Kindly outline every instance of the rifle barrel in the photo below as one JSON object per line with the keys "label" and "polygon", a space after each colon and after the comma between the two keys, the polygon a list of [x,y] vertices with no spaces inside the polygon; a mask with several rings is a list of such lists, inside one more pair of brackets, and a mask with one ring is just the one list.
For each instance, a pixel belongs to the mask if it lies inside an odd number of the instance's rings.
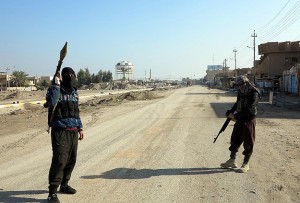
{"label": "rifle barrel", "polygon": [[214,139],[213,143],[215,143],[221,133],[224,132],[228,125],[231,120],[230,118],[227,118],[223,125],[218,134]]}

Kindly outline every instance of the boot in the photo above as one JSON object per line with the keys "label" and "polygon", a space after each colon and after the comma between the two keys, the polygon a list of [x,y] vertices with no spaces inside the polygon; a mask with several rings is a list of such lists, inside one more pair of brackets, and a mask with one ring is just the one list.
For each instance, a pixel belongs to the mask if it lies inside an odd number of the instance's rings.
{"label": "boot", "polygon": [[237,163],[236,165],[235,159],[230,158],[230,159],[225,162],[226,163],[222,163],[219,165],[223,168],[237,168]]}
{"label": "boot", "polygon": [[49,195],[47,199],[49,203],[60,203],[60,202],[58,198],[56,193],[55,193],[51,195]]}
{"label": "boot", "polygon": [[57,186],[53,185],[49,185],[49,194],[47,199],[49,203],[60,203],[59,199],[58,198],[56,192],[57,194]]}
{"label": "boot", "polygon": [[48,186],[49,190],[49,196],[50,196],[57,193],[57,190],[58,186],[54,185],[50,185]]}
{"label": "boot", "polygon": [[250,168],[249,167],[249,163],[243,163],[241,167],[242,168],[237,169],[237,172],[244,173],[246,173]]}
{"label": "boot", "polygon": [[237,170],[237,172],[244,173],[245,173],[250,169],[249,164],[250,156],[248,155],[247,154],[244,158],[243,164],[242,164],[241,168]]}
{"label": "boot", "polygon": [[220,163],[222,164],[220,166],[223,168],[237,168],[237,165],[235,161],[236,157],[236,153],[235,151],[231,151],[230,155],[230,159],[224,163]]}
{"label": "boot", "polygon": [[66,186],[62,186],[61,185],[60,190],[61,193],[70,194],[75,194],[77,191],[75,189],[68,185],[64,185]]}
{"label": "boot", "polygon": [[60,191],[61,193],[70,194],[75,194],[77,192],[76,189],[72,188],[68,183],[70,181],[66,180],[63,180],[60,187]]}

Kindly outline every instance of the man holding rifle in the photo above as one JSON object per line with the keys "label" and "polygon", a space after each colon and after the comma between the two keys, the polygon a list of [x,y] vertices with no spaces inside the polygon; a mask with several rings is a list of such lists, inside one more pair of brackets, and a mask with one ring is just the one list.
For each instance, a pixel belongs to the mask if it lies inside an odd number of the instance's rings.
{"label": "man holding rifle", "polygon": [[249,161],[251,156],[253,152],[253,148],[255,139],[255,131],[256,121],[257,107],[259,95],[259,90],[250,82],[246,76],[242,75],[236,78],[236,84],[239,88],[238,90],[237,99],[231,110],[227,111],[226,116],[235,122],[233,130],[231,137],[231,144],[229,148],[230,152],[230,159],[224,163],[221,164],[221,167],[226,168],[237,168],[236,160],[236,153],[243,142],[244,152],[243,150],[244,159],[243,163],[240,169],[238,169],[238,172],[244,173],[249,170]]}

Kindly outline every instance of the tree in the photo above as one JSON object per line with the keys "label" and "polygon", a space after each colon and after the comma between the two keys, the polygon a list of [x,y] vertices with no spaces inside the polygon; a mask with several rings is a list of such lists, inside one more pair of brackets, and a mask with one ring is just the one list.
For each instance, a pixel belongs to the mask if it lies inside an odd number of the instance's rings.
{"label": "tree", "polygon": [[44,90],[48,88],[50,84],[50,82],[48,82],[45,80],[41,81],[40,80],[36,86],[38,90]]}
{"label": "tree", "polygon": [[77,78],[78,84],[79,87],[85,84],[85,73],[81,68],[77,74]]}
{"label": "tree", "polygon": [[10,85],[14,87],[28,86],[28,80],[25,78],[29,75],[23,71],[13,71],[12,75],[12,79],[10,81]]}
{"label": "tree", "polygon": [[91,83],[109,82],[113,80],[112,73],[109,71],[104,71],[100,70],[97,74],[94,74],[94,73],[91,75],[88,68],[85,68],[85,70],[81,69],[79,71],[77,74],[77,79],[78,85],[79,87],[83,85],[88,85]]}
{"label": "tree", "polygon": [[89,85],[92,81],[91,75],[89,70],[87,67],[85,70],[85,85]]}
{"label": "tree", "polygon": [[98,75],[99,79],[99,83],[100,82],[104,81],[102,80],[103,78],[103,72],[104,71],[100,70],[97,75]]}
{"label": "tree", "polygon": [[108,82],[112,81],[113,77],[112,79],[112,73],[109,71],[106,72],[105,70],[103,73],[102,81],[104,82]]}
{"label": "tree", "polygon": [[92,82],[92,78],[88,68],[85,68],[85,70],[80,69],[78,73],[77,72],[77,76],[78,86],[87,85],[88,85]]}

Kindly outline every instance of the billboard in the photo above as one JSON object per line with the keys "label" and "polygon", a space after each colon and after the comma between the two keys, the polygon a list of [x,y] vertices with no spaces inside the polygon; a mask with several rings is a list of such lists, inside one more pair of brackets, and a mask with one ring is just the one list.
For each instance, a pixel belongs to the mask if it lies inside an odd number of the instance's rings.
{"label": "billboard", "polygon": [[223,68],[223,66],[221,65],[207,65],[207,70],[222,70]]}

